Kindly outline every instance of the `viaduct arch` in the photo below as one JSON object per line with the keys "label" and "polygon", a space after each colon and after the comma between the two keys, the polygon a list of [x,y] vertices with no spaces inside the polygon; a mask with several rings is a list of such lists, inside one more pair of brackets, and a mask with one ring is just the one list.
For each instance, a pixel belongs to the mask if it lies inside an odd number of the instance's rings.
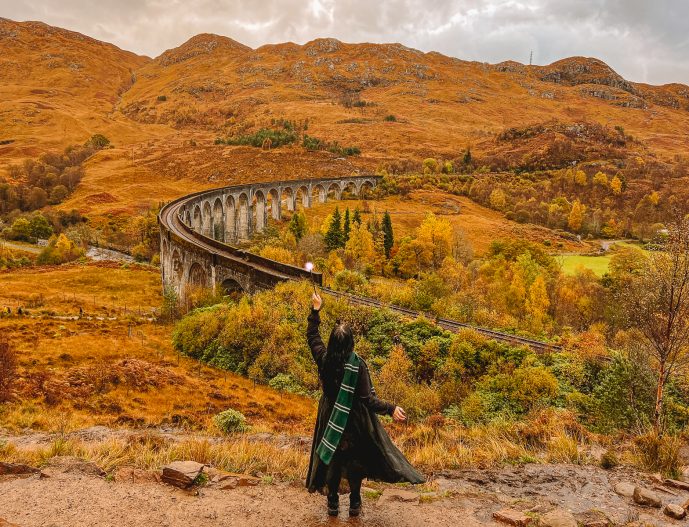
{"label": "viaduct arch", "polygon": [[[344,194],[360,196],[376,187],[380,178],[376,176],[354,176],[352,177],[269,182],[231,186],[194,193],[175,200],[162,208],[158,218],[161,240],[161,274],[164,288],[173,287],[180,299],[184,299],[191,287],[203,287],[215,289],[221,287],[228,291],[242,290],[249,293],[259,289],[270,288],[282,281],[311,277],[308,272],[300,268],[258,256],[238,248],[234,244],[249,239],[254,232],[261,232],[267,226],[269,217],[275,220],[282,219],[283,209],[292,212],[301,208],[309,208],[314,203],[342,199]],[[313,273],[313,278],[320,284],[322,280],[321,273]]]}

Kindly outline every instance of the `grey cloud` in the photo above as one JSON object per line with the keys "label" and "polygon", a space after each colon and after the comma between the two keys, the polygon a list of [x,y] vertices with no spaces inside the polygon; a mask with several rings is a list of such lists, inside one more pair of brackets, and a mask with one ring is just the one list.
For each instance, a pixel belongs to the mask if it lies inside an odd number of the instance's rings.
{"label": "grey cloud", "polygon": [[526,62],[533,49],[535,63],[545,64],[572,55],[594,56],[603,60],[628,79],[656,84],[670,82],[689,83],[689,38],[687,28],[689,4],[686,0],[464,0],[233,0],[104,0],[97,2],[78,0],[0,0],[0,16],[18,20],[38,20],[84,33],[139,53],[155,56],[201,32],[222,34],[251,46],[288,41],[302,43],[318,37],[333,37],[350,42],[397,42],[426,51],[436,51],[463,59],[494,62],[510,59]]}

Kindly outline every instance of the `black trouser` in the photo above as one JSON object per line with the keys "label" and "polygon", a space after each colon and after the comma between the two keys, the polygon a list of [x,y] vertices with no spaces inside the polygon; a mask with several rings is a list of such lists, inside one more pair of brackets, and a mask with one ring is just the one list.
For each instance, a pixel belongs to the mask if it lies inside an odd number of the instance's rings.
{"label": "black trouser", "polygon": [[350,505],[357,506],[361,504],[361,486],[363,477],[361,468],[357,462],[353,460],[347,451],[337,451],[332,460],[329,466],[326,481],[328,489],[328,503],[334,505],[339,503],[339,496],[338,492],[343,470],[346,469],[346,474],[350,489]]}

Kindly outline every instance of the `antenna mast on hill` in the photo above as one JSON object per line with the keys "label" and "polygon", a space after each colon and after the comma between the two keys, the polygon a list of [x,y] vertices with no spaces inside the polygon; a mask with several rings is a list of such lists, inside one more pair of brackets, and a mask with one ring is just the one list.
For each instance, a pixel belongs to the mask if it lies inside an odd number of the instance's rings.
{"label": "antenna mast on hill", "polygon": [[533,55],[533,51],[531,49],[530,55],[529,64],[531,67],[532,63]]}

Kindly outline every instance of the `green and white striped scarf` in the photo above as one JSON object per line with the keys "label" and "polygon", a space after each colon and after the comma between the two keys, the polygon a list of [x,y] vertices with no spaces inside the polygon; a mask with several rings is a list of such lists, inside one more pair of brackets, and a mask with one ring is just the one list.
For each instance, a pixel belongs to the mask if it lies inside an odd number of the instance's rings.
{"label": "green and white striped scarf", "polygon": [[360,358],[352,351],[346,364],[342,382],[329,420],[325,431],[316,452],[325,464],[329,465],[338,446],[347,423],[352,406],[359,373]]}

